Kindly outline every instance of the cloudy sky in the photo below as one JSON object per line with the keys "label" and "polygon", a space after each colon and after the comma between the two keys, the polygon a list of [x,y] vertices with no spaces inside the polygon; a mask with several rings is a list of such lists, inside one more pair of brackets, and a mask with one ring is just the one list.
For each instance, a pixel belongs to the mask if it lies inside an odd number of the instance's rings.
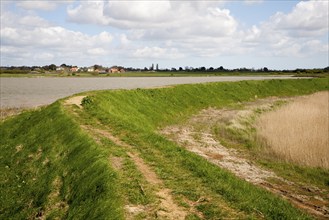
{"label": "cloudy sky", "polygon": [[196,1],[176,0],[140,1],[134,0],[128,1],[110,0],[104,1],[88,0],[38,1],[1,0],[1,66],[33,65],[66,64],[82,66],[90,66],[96,64],[105,66],[120,65],[127,67],[149,67],[153,63],[158,63],[160,68],[183,67],[187,66],[198,67],[211,67],[238,68],[242,67],[253,68],[267,67],[271,69],[321,68],[328,66],[328,32],[329,20],[327,0],[314,0],[306,1],[284,0],[280,1],[270,0],[241,0],[237,1],[227,0]]}

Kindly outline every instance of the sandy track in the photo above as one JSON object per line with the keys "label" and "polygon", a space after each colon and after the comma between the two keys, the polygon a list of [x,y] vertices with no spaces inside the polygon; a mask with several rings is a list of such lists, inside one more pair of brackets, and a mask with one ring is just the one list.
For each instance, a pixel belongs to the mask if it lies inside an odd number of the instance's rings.
{"label": "sandy track", "polygon": [[64,104],[67,105],[75,105],[79,107],[80,108],[82,108],[82,102],[83,98],[87,97],[85,96],[74,96],[68,99],[66,99]]}
{"label": "sandy track", "polygon": [[[157,191],[155,193],[159,201],[159,205],[156,207],[155,214],[158,219],[184,220],[188,213],[184,208],[179,206],[175,203],[173,198],[171,194],[171,190],[165,187],[164,183],[162,181],[152,169],[151,167],[147,165],[144,161],[133,149],[133,147],[127,144],[116,137],[109,132],[105,130],[93,128],[89,126],[82,126],[85,130],[94,132],[110,140],[119,146],[126,148],[127,154],[132,160],[135,164],[137,168],[142,174],[147,182],[156,188]],[[140,213],[148,210],[148,208],[141,205],[135,206],[137,205],[127,204],[125,207],[126,211],[126,215],[127,219],[134,219],[134,217]],[[112,158],[112,165],[117,168],[121,166],[118,158]],[[142,185],[141,188],[143,190]]]}

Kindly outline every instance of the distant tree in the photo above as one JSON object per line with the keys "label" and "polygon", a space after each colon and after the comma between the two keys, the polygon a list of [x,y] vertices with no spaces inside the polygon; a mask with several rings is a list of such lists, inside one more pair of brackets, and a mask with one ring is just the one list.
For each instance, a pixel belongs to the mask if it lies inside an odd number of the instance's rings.
{"label": "distant tree", "polygon": [[249,72],[250,70],[245,67],[241,68],[239,68],[238,71],[241,72]]}
{"label": "distant tree", "polygon": [[171,71],[177,71],[177,69],[175,68],[171,68]]}
{"label": "distant tree", "polygon": [[183,68],[181,67],[179,67],[179,71],[183,71]]}
{"label": "distant tree", "polygon": [[26,71],[30,71],[31,69],[31,67],[27,66],[24,66],[20,67],[20,69]]}
{"label": "distant tree", "polygon": [[148,71],[148,68],[146,67],[144,67],[144,71]]}
{"label": "distant tree", "polygon": [[211,67],[207,70],[210,71],[214,71],[214,69],[215,68]]}
{"label": "distant tree", "polygon": [[52,71],[56,70],[57,66],[55,64],[51,64],[50,66],[49,64],[49,70],[54,70]]}
{"label": "distant tree", "polygon": [[224,69],[223,66],[220,66],[219,69],[221,71],[225,70]]}
{"label": "distant tree", "polygon": [[60,65],[60,67],[65,68],[67,67],[67,65],[63,63],[63,64]]}
{"label": "distant tree", "polygon": [[263,70],[264,72],[268,72],[269,71],[267,67],[264,67]]}
{"label": "distant tree", "polygon": [[100,65],[95,64],[94,66],[94,70],[101,70],[102,68],[102,66]]}
{"label": "distant tree", "polygon": [[200,67],[200,71],[206,71],[206,68],[204,67]]}
{"label": "distant tree", "polygon": [[43,70],[47,71],[49,70],[49,66],[47,65],[43,66],[42,69],[45,69]]}
{"label": "distant tree", "polygon": [[41,69],[41,67],[39,66],[32,66],[31,69],[32,71],[36,71]]}

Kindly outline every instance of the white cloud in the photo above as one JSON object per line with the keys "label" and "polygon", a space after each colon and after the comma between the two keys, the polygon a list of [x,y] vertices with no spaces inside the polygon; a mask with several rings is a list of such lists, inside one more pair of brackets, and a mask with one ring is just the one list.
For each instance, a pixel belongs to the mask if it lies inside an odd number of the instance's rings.
{"label": "white cloud", "polygon": [[104,15],[113,19],[118,20],[126,21],[143,22],[149,22],[156,23],[165,21],[168,17],[168,12],[173,9],[169,1],[111,1],[107,3],[109,4],[104,5]]}
{"label": "white cloud", "polygon": [[1,28],[10,27],[20,28],[25,29],[37,27],[47,27],[51,24],[49,22],[43,18],[37,16],[33,14],[22,14],[18,15],[13,13],[13,12],[7,10],[5,11],[1,11]]}
{"label": "white cloud", "polygon": [[119,38],[120,42],[120,46],[118,47],[123,48],[129,48],[127,47],[131,46],[131,42],[128,38],[126,34],[120,34]]}
{"label": "white cloud", "polygon": [[303,1],[297,4],[291,13],[286,14],[279,12],[272,16],[270,20],[272,26],[277,30],[288,31],[290,35],[299,36],[317,36],[323,34],[327,32],[329,27],[329,10],[328,12],[329,5],[329,1],[323,1],[314,0],[305,2]]}
{"label": "white cloud", "polygon": [[[81,59],[82,60],[90,55],[97,56],[109,54],[112,50],[113,46],[113,36],[108,32],[104,31],[98,34],[90,35],[78,31],[74,31],[58,26],[54,26],[37,16],[25,15],[21,16],[10,13],[1,14],[1,20],[4,19],[10,18],[10,22],[6,22],[2,25],[0,30],[1,42],[1,59],[11,62],[19,60],[20,64],[24,59],[25,62],[33,60],[33,62],[49,62],[53,60],[66,57],[69,60]],[[34,25],[28,25],[31,21]]]}
{"label": "white cloud", "polygon": [[252,5],[259,4],[263,3],[263,0],[244,0],[244,3],[247,5]]}
{"label": "white cloud", "polygon": [[23,9],[28,10],[34,11],[35,10],[47,11],[51,11],[55,10],[58,6],[63,5],[70,4],[74,2],[76,0],[55,0],[57,1],[51,0],[20,0],[16,1],[13,2],[16,2],[16,6],[17,6]]}
{"label": "white cloud", "polygon": [[28,16],[24,16],[20,19],[18,24],[25,27],[29,26],[32,27],[46,27],[50,25],[50,22],[49,22],[42,18],[34,15],[26,15]]}
{"label": "white cloud", "polygon": [[71,31],[61,27],[56,26],[52,27],[40,28],[35,28],[31,30],[27,29],[23,30],[21,29],[9,28],[5,28],[1,30],[1,38],[5,46],[7,44],[19,46],[47,48],[66,50],[82,50],[87,48],[100,47],[108,47],[111,43],[112,37],[108,32],[103,32],[97,35],[87,35],[80,32]]}
{"label": "white cloud", "polygon": [[95,35],[92,37],[94,42],[98,42],[98,44],[104,45],[112,43],[113,39],[113,36],[109,33],[105,31],[101,32],[100,34],[96,35]]}
{"label": "white cloud", "polygon": [[[134,56],[139,57],[152,57],[151,52],[160,57],[165,56],[161,52],[171,53],[169,57],[183,57],[178,52],[178,56],[175,50],[169,49],[168,46],[162,44],[169,41],[173,42],[173,47],[186,52],[190,51],[200,53],[202,45],[213,52],[210,54],[220,54],[229,44],[229,53],[236,51],[235,46],[238,23],[228,9],[219,8],[225,3],[222,1],[173,1],[111,1],[107,2],[97,1],[84,1],[74,7],[69,7],[67,11],[69,21],[79,23],[97,24],[103,26],[111,26],[126,31],[124,35],[119,36],[119,48],[126,49],[129,44],[130,50],[135,50]],[[136,44],[145,44],[147,42],[154,42],[154,46],[144,46],[136,48],[132,42],[139,42]],[[200,48],[200,50],[195,50],[195,48]],[[164,48],[168,48],[166,52]],[[207,43],[202,42],[207,41]]]}
{"label": "white cloud", "polygon": [[43,10],[47,11],[54,10],[57,6],[56,2],[55,1],[51,1],[33,0],[26,0],[22,1],[19,1],[15,4],[19,7],[23,8],[27,10]]}
{"label": "white cloud", "polygon": [[[277,12],[266,20],[248,28],[239,23],[235,16],[227,8],[226,1],[173,1],[169,0],[153,1],[110,1],[86,0],[81,1],[19,1],[9,4],[1,4],[1,24],[1,60],[21,64],[25,61],[32,60],[47,63],[53,60],[80,65],[103,64],[115,65],[127,61],[136,63],[154,59],[163,60],[168,63],[177,63],[181,60],[221,60],[222,57],[236,55],[240,56],[279,57],[309,57],[328,53],[328,42],[324,39],[328,32],[328,1],[300,1],[289,13]],[[66,20],[75,24],[59,26],[60,21],[56,25],[47,20],[47,16],[40,17],[35,10],[59,10],[63,8],[58,6],[69,3]],[[248,8],[260,3],[266,5],[266,1],[260,0],[245,0],[240,3],[241,7]],[[14,3],[21,9],[15,11],[11,9]]]}
{"label": "white cloud", "polygon": [[108,51],[107,51],[102,48],[91,48],[93,49],[88,49],[88,54],[97,56],[106,55],[108,54]]}
{"label": "white cloud", "polygon": [[84,23],[113,26],[122,29],[137,30],[143,30],[147,36],[153,36],[157,37],[164,34],[168,37],[188,37],[190,34],[195,35],[231,35],[236,29],[237,23],[231,15],[228,9],[219,9],[220,1],[173,1],[111,1],[106,3],[98,1],[85,1],[75,7],[70,7],[67,12],[69,21],[80,23]]}
{"label": "white cloud", "polygon": [[149,47],[145,46],[147,47],[137,49],[133,54],[133,57],[138,58],[155,58],[160,59],[158,58],[165,59],[176,59],[184,57],[185,56],[181,53],[175,48],[167,48],[153,47]]}
{"label": "white cloud", "polygon": [[79,5],[75,7],[71,6],[68,7],[67,11],[68,17],[68,21],[85,24],[91,24],[106,25],[109,23],[109,19],[104,16],[103,13],[104,2],[102,1],[82,1]]}
{"label": "white cloud", "polygon": [[329,22],[328,21],[329,17],[328,10],[328,1],[318,1],[312,0],[306,2],[302,1],[297,4],[290,13],[286,13],[278,12],[260,25],[258,26],[254,26],[245,32],[245,36],[243,40],[245,44],[254,46],[259,53],[268,56],[285,56],[304,57],[326,52],[328,52],[327,42],[322,42],[319,40],[313,40],[315,39],[323,37],[328,33]]}
{"label": "white cloud", "polygon": [[54,54],[46,52],[40,52],[42,53],[37,53],[33,55],[33,60],[38,61],[44,61],[51,62],[54,58],[55,57]]}

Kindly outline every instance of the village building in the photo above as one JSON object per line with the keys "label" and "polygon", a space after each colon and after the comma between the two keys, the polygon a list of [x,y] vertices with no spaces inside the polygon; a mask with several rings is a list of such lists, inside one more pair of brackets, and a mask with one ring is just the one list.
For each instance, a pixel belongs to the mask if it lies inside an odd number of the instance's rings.
{"label": "village building", "polygon": [[119,66],[114,66],[110,68],[109,71],[111,73],[124,73],[125,71],[125,69],[123,67]]}
{"label": "village building", "polygon": [[76,72],[80,69],[76,66],[72,67],[70,69],[71,72]]}

